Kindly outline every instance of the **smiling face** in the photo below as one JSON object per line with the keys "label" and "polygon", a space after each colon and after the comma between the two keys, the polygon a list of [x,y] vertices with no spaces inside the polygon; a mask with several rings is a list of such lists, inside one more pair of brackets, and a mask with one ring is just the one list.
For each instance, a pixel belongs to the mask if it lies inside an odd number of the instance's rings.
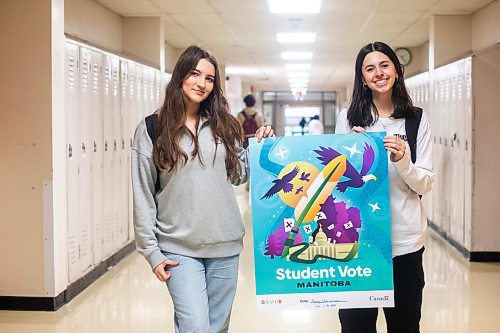
{"label": "smiling face", "polygon": [[206,59],[200,59],[195,69],[190,71],[183,80],[182,89],[185,96],[188,109],[191,107],[199,108],[200,103],[208,97],[214,88],[215,76],[215,66]]}
{"label": "smiling face", "polygon": [[387,93],[391,94],[393,86],[397,77],[395,66],[388,56],[381,52],[377,51],[374,51],[367,54],[363,60],[362,69],[362,73],[363,83],[371,90],[373,94],[383,94]]}

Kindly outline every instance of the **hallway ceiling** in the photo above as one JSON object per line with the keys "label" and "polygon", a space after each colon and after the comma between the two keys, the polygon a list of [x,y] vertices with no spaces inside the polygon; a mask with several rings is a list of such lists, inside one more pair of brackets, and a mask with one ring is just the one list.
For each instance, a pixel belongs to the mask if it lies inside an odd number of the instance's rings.
{"label": "hallway ceiling", "polygon": [[[96,0],[103,6],[122,16],[162,16],[164,20],[165,41],[179,50],[195,43],[206,48],[216,56],[220,64],[226,65],[228,74],[241,74],[243,82],[250,82],[260,90],[288,90],[288,81],[284,63],[311,63],[309,90],[328,90],[344,86],[352,81],[355,57],[360,48],[370,42],[378,40],[387,42],[393,47],[417,47],[429,40],[429,19],[432,14],[471,14],[494,1],[492,0],[323,0],[320,14],[271,14],[266,0]],[[314,44],[282,44],[277,42],[276,33],[283,32],[315,32],[317,35]],[[284,61],[279,54],[285,51],[313,51],[312,61]]]}

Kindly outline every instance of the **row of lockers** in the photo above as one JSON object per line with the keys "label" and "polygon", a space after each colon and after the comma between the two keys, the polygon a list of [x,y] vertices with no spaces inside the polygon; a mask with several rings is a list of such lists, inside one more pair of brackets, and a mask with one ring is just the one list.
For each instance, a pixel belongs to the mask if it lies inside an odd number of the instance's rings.
{"label": "row of lockers", "polygon": [[161,78],[158,70],[78,42],[67,40],[65,50],[65,100],[67,135],[66,152],[67,163],[68,222],[68,256],[69,282],[73,281],[117,251],[133,239],[132,226],[132,200],[130,176],[130,148],[135,128],[144,116],[154,111],[159,106]]}
{"label": "row of lockers", "polygon": [[423,198],[428,218],[443,232],[458,243],[466,248],[470,248],[472,181],[472,153],[471,149],[472,129],[472,59],[469,57],[435,69],[433,73],[426,72],[410,78],[406,82],[414,104],[423,107],[429,117],[432,137],[433,151],[433,164],[436,177],[433,191]]}

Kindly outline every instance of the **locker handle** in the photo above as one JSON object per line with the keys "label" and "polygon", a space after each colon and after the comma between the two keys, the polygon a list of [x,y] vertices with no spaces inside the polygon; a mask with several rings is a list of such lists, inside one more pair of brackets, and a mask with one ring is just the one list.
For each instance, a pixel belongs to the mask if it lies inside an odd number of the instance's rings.
{"label": "locker handle", "polygon": [[93,145],[94,143],[94,149],[93,150],[95,154],[97,151],[97,145],[95,141],[94,141]]}
{"label": "locker handle", "polygon": [[125,142],[123,138],[122,140],[122,150],[126,149],[125,148]]}
{"label": "locker handle", "polygon": [[117,143],[115,139],[113,142],[113,148],[115,152],[117,149]]}
{"label": "locker handle", "polygon": [[106,153],[108,150],[108,143],[106,139],[105,142],[104,146]]}
{"label": "locker handle", "polygon": [[68,157],[71,158],[72,156],[72,145],[70,144],[68,144]]}
{"label": "locker handle", "polygon": [[85,155],[86,149],[86,147],[84,142],[82,142],[82,151]]}

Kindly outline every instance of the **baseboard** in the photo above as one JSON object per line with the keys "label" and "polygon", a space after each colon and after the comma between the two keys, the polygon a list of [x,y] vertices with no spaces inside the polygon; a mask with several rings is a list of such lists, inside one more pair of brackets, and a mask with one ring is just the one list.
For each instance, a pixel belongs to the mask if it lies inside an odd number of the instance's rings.
{"label": "baseboard", "polygon": [[433,221],[428,221],[428,225],[445,240],[454,247],[468,260],[472,262],[500,262],[500,252],[490,251],[484,251],[480,252],[476,251],[470,251],[456,241],[452,238],[443,230],[432,222]]}
{"label": "baseboard", "polygon": [[100,277],[106,273],[110,267],[115,266],[116,264],[135,250],[135,243],[131,242],[125,246],[113,255],[95,267],[81,278],[66,287],[68,288],[55,297],[34,297],[12,296],[0,296],[0,310],[33,311],[55,311],[70,301]]}

